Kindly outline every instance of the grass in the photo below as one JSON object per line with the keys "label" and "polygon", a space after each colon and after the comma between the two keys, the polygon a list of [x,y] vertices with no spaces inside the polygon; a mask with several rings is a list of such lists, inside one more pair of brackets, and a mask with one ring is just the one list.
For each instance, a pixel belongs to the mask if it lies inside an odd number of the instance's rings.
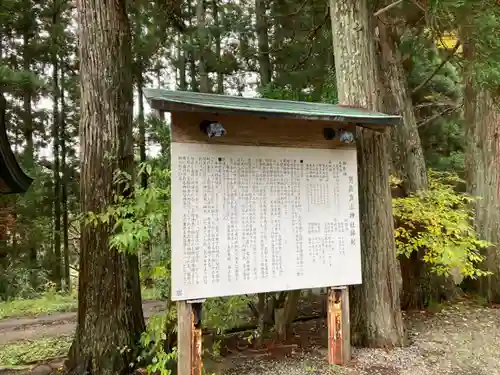
{"label": "grass", "polygon": [[0,302],[0,319],[19,317],[34,317],[48,314],[56,312],[67,312],[76,310],[77,306],[76,296],[72,295],[62,295],[54,293],[48,293],[36,299],[18,299],[4,302]]}
{"label": "grass", "polygon": [[[64,295],[53,292],[47,292],[47,293],[37,298],[31,299],[18,299],[2,302],[0,302],[0,320],[9,318],[30,317],[36,317],[55,313],[77,311],[77,298],[76,293],[69,295]],[[159,293],[155,288],[145,289],[142,290],[142,297],[144,301],[149,300],[155,300],[159,299]]]}
{"label": "grass", "polygon": [[30,341],[25,341],[7,344],[0,347],[0,367],[7,367],[11,368],[15,366],[19,366],[50,358],[58,357],[66,355],[71,344],[72,336],[59,336],[61,337],[46,338]]}
{"label": "grass", "polygon": [[156,288],[142,288],[141,295],[142,295],[142,299],[143,301],[152,300],[161,300],[160,293]]}

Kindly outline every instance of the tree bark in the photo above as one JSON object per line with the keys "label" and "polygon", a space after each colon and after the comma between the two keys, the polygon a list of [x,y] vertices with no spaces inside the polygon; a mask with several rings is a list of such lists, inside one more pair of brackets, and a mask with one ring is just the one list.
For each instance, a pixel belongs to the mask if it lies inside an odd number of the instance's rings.
{"label": "tree bark", "polygon": [[193,36],[194,32],[192,18],[193,12],[194,12],[190,2],[189,1],[188,7],[188,11],[189,15],[188,19],[189,25],[189,43],[190,47],[189,54],[189,63],[190,83],[191,91],[195,92],[199,92],[199,86],[197,78],[196,59],[194,48],[195,48],[194,44],[194,40],[195,40]]}
{"label": "tree bark", "polygon": [[[113,174],[118,169],[132,172],[133,156],[132,118],[133,114],[133,86],[131,48],[131,36],[125,1],[121,0],[104,0],[97,2],[90,0],[77,0],[77,18],[79,26],[79,49],[81,80],[80,165],[81,173],[80,196],[82,212],[101,212],[113,199],[116,194],[128,195],[122,187],[113,183]],[[68,369],[70,374],[111,375],[131,373],[130,363],[134,363],[137,354],[134,349],[145,326],[142,308],[137,257],[109,249],[109,238],[113,224],[96,223],[92,225],[82,225],[81,229],[78,316],[75,339],[69,353]]]}
{"label": "tree bark", "polygon": [[53,47],[52,57],[53,73],[52,79],[53,117],[52,131],[53,143],[53,147],[54,167],[53,171],[54,185],[53,195],[54,229],[54,259],[52,265],[52,277],[58,291],[62,289],[62,277],[61,238],[61,189],[60,166],[60,122],[59,103],[60,99],[59,76],[59,58],[58,54],[59,44],[59,40],[56,29],[59,21],[59,7],[56,0],[53,5],[53,10],[52,23],[54,36],[52,34]]}
{"label": "tree bark", "polygon": [[[261,86],[265,86],[271,83],[271,67],[269,53],[269,48],[268,27],[266,13],[266,0],[255,0],[256,25],[256,29],[258,41],[258,53],[260,80]],[[274,311],[275,298],[272,296],[268,299],[266,293],[260,293],[258,296],[258,306],[257,310],[258,314],[258,346],[261,346],[266,329],[266,312],[270,310],[273,315]],[[266,302],[271,305],[266,307]]]}
{"label": "tree bark", "polygon": [[256,29],[258,41],[258,54],[260,78],[262,86],[268,85],[271,81],[271,77],[272,73],[270,60],[269,49],[268,26],[266,11],[266,0],[255,0],[256,24]]}
{"label": "tree bark", "polygon": [[[26,142],[26,148],[24,153],[25,157],[25,162],[28,163],[28,168],[33,168],[34,164],[34,143],[33,134],[34,130],[33,128],[32,99],[32,87],[29,85],[24,88],[23,97],[23,113],[24,131],[24,135]],[[23,70],[27,72],[31,71],[32,60],[30,44],[31,34],[31,29],[26,29],[23,34]]]}
{"label": "tree bark", "polygon": [[[388,171],[389,159],[388,147],[389,137],[388,133],[379,134],[369,130],[357,129],[357,139],[361,240],[361,248],[363,284],[352,288],[352,314],[351,325],[353,344],[371,347],[389,347],[402,345],[404,341],[404,332],[397,286],[397,270],[394,237],[394,229]],[[366,0],[330,0],[334,55],[339,100],[340,104],[376,110],[380,107],[378,95],[378,82],[371,16]]]}
{"label": "tree bark", "polygon": [[[426,166],[410,91],[398,47],[400,40],[400,32],[396,26],[397,19],[382,14],[378,17],[379,43],[379,51],[378,55],[379,69],[384,86],[384,111],[402,116],[402,122],[394,127],[392,133],[392,170],[402,181],[404,193],[407,195],[428,189],[428,184]],[[433,274],[423,259],[425,253],[423,249],[410,257],[400,256],[399,261],[402,270],[400,290],[402,307],[406,309],[421,309],[427,307],[431,300],[438,299],[443,285],[444,278]]]}
{"label": "tree bark", "polygon": [[426,166],[413,105],[404,69],[398,51],[399,38],[398,31],[390,24],[395,21],[381,15],[378,24],[380,49],[379,58],[380,70],[385,89],[384,102],[384,111],[402,116],[402,122],[394,127],[392,133],[392,161],[397,174],[402,180],[405,193],[409,194],[422,190],[427,190],[428,186]]}
{"label": "tree bark", "polygon": [[178,66],[179,82],[179,90],[183,91],[187,91],[186,70],[186,60],[185,41],[185,37],[183,33],[178,36],[178,60],[179,68]]}
{"label": "tree bark", "polygon": [[215,54],[217,61],[216,69],[217,79],[217,94],[224,94],[224,75],[222,71],[223,67],[222,68],[221,53],[221,29],[219,17],[219,9],[218,0],[212,0],[212,6],[214,22],[214,27],[215,31],[214,35],[215,41]]}
{"label": "tree bark", "polygon": [[71,292],[70,263],[69,236],[69,223],[68,200],[68,182],[67,159],[67,153],[66,138],[68,137],[66,133],[66,108],[64,94],[65,93],[64,88],[65,83],[64,76],[64,70],[61,66],[61,92],[60,96],[61,102],[60,125],[61,155],[61,169],[62,173],[61,180],[61,195],[62,217],[63,248],[64,262],[64,272],[65,288],[67,292]]}
{"label": "tree bark", "polygon": [[500,241],[500,112],[492,94],[478,84],[474,79],[471,65],[475,57],[474,52],[474,46],[467,39],[467,33],[462,34],[464,56],[468,61],[468,67],[465,77],[464,108],[464,116],[466,127],[466,181],[468,194],[481,198],[475,204],[474,223],[481,239],[490,241],[493,245],[487,249],[485,254],[484,269],[493,272],[491,276],[479,278],[479,291],[490,303],[500,303],[500,251],[498,246]]}
{"label": "tree bark", "polygon": [[205,0],[197,0],[196,10],[197,26],[197,33],[198,41],[199,45],[197,46],[198,56],[198,68],[200,79],[200,91],[204,93],[210,92],[209,79],[206,64],[206,51],[208,43],[205,14]]}
{"label": "tree bark", "polygon": [[[146,148],[146,128],[144,112],[143,78],[142,63],[139,68],[137,79],[138,97],[138,114],[139,136],[139,146],[140,162],[145,163],[147,159]],[[148,177],[147,173],[144,173],[140,176],[142,188],[146,189],[148,185]]]}

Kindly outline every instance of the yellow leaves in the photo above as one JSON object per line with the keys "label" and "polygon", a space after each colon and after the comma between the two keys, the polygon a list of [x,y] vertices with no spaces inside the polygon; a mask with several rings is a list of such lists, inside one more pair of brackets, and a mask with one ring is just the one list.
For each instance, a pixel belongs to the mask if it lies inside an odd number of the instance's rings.
{"label": "yellow leaves", "polygon": [[485,272],[478,269],[476,265],[484,259],[478,251],[490,245],[485,241],[479,240],[471,220],[471,204],[476,198],[455,192],[454,186],[461,181],[457,176],[429,171],[429,190],[406,197],[393,199],[393,213],[395,221],[395,238],[397,254],[409,257],[414,251],[425,250],[424,261],[432,265],[433,271],[439,274],[449,274],[452,270],[468,277],[475,277],[484,276]]}

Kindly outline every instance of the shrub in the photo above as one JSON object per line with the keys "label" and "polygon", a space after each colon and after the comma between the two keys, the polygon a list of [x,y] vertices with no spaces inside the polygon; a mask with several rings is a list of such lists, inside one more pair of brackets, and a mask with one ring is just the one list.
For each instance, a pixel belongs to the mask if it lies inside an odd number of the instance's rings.
{"label": "shrub", "polygon": [[409,257],[414,251],[425,250],[424,261],[431,265],[431,270],[441,275],[446,275],[458,270],[464,277],[474,278],[489,274],[481,270],[477,266],[484,258],[479,252],[490,245],[488,242],[480,240],[472,222],[472,208],[476,198],[455,191],[454,187],[462,182],[456,175],[429,171],[429,189],[409,196],[393,199],[393,213],[395,221],[395,237],[397,254]]}

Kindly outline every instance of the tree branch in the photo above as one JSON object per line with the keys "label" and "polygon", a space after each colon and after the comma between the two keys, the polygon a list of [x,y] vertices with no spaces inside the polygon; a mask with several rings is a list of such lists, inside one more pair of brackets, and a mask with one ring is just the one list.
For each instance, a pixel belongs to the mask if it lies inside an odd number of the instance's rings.
{"label": "tree branch", "polygon": [[454,107],[448,108],[445,110],[441,112],[427,118],[417,124],[417,127],[419,127],[423,126],[444,115],[455,111],[459,109],[464,105],[462,104],[461,104]]}
{"label": "tree branch", "polygon": [[329,18],[330,14],[330,9],[331,8],[327,7],[325,17],[323,21],[312,30],[307,39],[310,43],[308,53],[297,62],[292,68],[292,70],[296,70],[297,68],[301,66],[309,59],[312,54],[314,43],[312,43],[312,41],[321,28],[326,24]]}
{"label": "tree branch", "polygon": [[454,56],[461,44],[460,40],[457,40],[457,41],[453,49],[449,53],[448,55],[434,71],[429,77],[412,91],[412,94],[414,94],[427,85],[438,72],[443,68],[446,63],[450,61],[450,59]]}
{"label": "tree branch", "polygon": [[297,15],[303,10],[305,6],[309,1],[310,0],[305,0],[299,7],[298,9],[293,12],[289,14],[285,15],[285,19],[286,18],[292,17]]}
{"label": "tree branch", "polygon": [[404,0],[398,0],[393,3],[390,4],[385,7],[380,9],[374,13],[374,16],[377,17],[383,13],[400,4]]}

